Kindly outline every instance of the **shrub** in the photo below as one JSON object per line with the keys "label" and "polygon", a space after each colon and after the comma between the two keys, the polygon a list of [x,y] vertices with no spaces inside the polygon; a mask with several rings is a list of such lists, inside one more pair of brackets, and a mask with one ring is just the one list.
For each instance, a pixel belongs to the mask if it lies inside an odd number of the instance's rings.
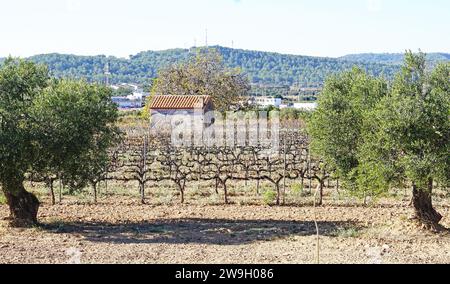
{"label": "shrub", "polygon": [[2,205],[6,204],[6,199],[3,193],[1,191],[0,194],[0,205]]}
{"label": "shrub", "polygon": [[292,184],[291,188],[291,192],[296,196],[301,196],[304,190],[303,185],[299,183],[295,183],[293,184]]}
{"label": "shrub", "polygon": [[360,236],[361,234],[361,233],[357,228],[351,227],[349,228],[339,228],[336,233],[336,237],[337,236],[341,238],[356,238]]}
{"label": "shrub", "polygon": [[263,197],[264,203],[267,205],[272,205],[276,199],[277,195],[277,193],[273,190],[269,189],[264,192]]}

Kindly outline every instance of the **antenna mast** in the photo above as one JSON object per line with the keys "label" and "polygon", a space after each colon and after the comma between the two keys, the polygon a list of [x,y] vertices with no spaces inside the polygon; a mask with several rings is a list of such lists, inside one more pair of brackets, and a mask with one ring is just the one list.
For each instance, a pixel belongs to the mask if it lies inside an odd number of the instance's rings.
{"label": "antenna mast", "polygon": [[105,82],[106,86],[109,86],[110,76],[111,75],[109,62],[108,61],[105,65],[104,73],[105,77]]}

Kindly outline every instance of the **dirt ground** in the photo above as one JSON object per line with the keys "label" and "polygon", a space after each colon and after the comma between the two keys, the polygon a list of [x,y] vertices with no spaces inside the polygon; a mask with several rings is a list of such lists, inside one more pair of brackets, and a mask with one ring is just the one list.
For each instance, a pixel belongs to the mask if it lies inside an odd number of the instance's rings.
{"label": "dirt ground", "polygon": [[[7,226],[8,207],[0,204],[0,263],[154,263],[199,264],[208,263],[291,264],[316,263],[317,240],[314,219],[316,214],[320,233],[320,263],[450,263],[450,233],[446,231],[436,234],[423,231],[408,219],[411,209],[406,202],[384,202],[368,207],[329,203],[315,210],[311,205],[275,207],[263,205],[253,205],[167,204],[141,205],[138,199],[124,196],[103,197],[97,205],[73,199],[64,201],[61,205],[51,206],[46,198],[39,212],[40,227],[29,229],[12,229]],[[438,209],[444,217],[442,224],[450,228],[450,206],[439,204]]]}

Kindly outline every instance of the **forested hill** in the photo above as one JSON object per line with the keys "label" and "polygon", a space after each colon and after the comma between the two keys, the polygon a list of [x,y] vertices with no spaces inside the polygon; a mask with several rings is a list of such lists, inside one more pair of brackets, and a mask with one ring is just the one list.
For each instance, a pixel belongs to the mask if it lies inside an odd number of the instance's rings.
{"label": "forested hill", "polygon": [[[341,60],[357,62],[379,63],[384,64],[389,64],[398,65],[402,64],[404,58],[404,54],[400,53],[383,53],[379,54],[369,53],[364,53],[362,54],[353,54],[344,56],[340,58]],[[427,55],[427,59],[433,66],[439,62],[446,61],[450,61],[450,54],[446,53],[431,53]]]}
{"label": "forested hill", "polygon": [[[322,84],[326,77],[334,73],[349,69],[356,65],[375,75],[383,74],[390,79],[400,66],[389,61],[379,60],[388,64],[381,64],[376,60],[361,60],[355,57],[343,58],[324,58],[292,55],[236,49],[214,46],[222,55],[227,66],[232,67],[238,67],[249,76],[251,82],[268,85],[290,85],[298,83],[304,85]],[[172,49],[164,51],[150,51],[142,52],[127,59],[102,56],[83,56],[56,54],[37,55],[29,58],[35,62],[47,64],[53,75],[60,77],[85,78],[90,81],[103,81],[105,65],[109,62],[111,75],[111,83],[128,82],[145,83],[157,76],[158,69],[185,60],[196,53],[195,49]]]}
{"label": "forested hill", "polygon": [[[297,83],[304,85],[322,83],[327,76],[334,73],[352,68],[355,63],[336,59],[289,55],[256,51],[233,49],[216,46],[215,48],[221,53],[227,66],[242,69],[249,77],[251,82],[268,85],[291,85]],[[83,77],[89,80],[100,81],[104,78],[104,65],[109,62],[113,82],[136,82],[143,83],[157,76],[158,69],[185,60],[190,56],[195,55],[196,51],[192,49],[174,49],[164,51],[145,51],[126,59],[102,56],[81,56],[54,54],[40,55],[31,57],[33,61],[47,64],[55,76]],[[398,66],[385,65],[373,63],[357,63],[361,67],[373,74],[385,74],[388,78],[397,70]]]}

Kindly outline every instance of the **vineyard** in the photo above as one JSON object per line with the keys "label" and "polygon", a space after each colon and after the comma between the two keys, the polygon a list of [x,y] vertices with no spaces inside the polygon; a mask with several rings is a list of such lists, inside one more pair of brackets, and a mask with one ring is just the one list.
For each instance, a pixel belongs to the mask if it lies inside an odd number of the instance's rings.
{"label": "vineyard", "polygon": [[[169,182],[178,190],[180,197],[180,203],[185,203],[185,193],[190,187],[199,183],[208,183],[217,195],[223,195],[223,204],[229,204],[228,186],[232,183],[243,182],[247,185],[253,181],[256,195],[261,196],[261,183],[265,181],[273,186],[268,195],[274,193],[275,205],[285,205],[286,190],[294,183],[306,194],[312,194],[314,184],[318,190],[318,206],[323,203],[323,190],[326,182],[330,185],[331,174],[326,171],[325,166],[321,161],[313,158],[310,153],[308,138],[299,126],[299,122],[291,122],[282,130],[279,151],[274,151],[272,145],[209,147],[211,146],[174,146],[171,142],[169,133],[153,133],[145,124],[139,123],[133,126],[127,126],[122,129],[123,137],[119,145],[109,150],[110,165],[95,178],[91,181],[93,201],[97,202],[97,188],[101,185],[107,192],[109,183],[120,183],[125,187],[131,184],[139,186],[135,189],[139,194],[141,203],[146,204],[146,192],[151,191],[151,186],[157,186],[164,182]],[[53,204],[57,203],[53,184],[58,181],[56,177],[43,179],[30,175],[31,181],[39,182],[46,181],[49,186]],[[333,180],[337,191],[339,191],[339,180]],[[60,184],[64,187],[63,180]]]}
{"label": "vineyard", "polygon": [[[445,262],[449,259],[441,253],[441,248],[449,245],[447,235],[431,237],[419,232],[408,221],[410,194],[402,189],[396,189],[384,198],[371,200],[352,197],[320,160],[310,154],[309,141],[298,121],[283,126],[279,150],[275,153],[269,151],[269,145],[225,147],[174,147],[168,136],[152,134],[144,122],[121,125],[123,137],[120,143],[109,151],[110,164],[92,183],[91,187],[73,190],[55,177],[49,181],[31,176],[27,187],[38,195],[43,203],[40,216],[45,226],[41,229],[29,231],[25,234],[14,229],[0,228],[2,261],[9,262],[65,263],[73,261],[69,249],[80,250],[81,262],[94,263],[139,263],[233,263],[238,258],[245,263],[316,263],[316,228],[312,220],[316,220],[320,232],[321,262],[342,263],[341,252],[350,255],[349,263]],[[446,205],[448,197],[439,192],[435,199],[440,212],[448,212]],[[410,242],[426,242],[426,250]],[[26,253],[28,245],[34,245],[34,253]],[[4,206],[0,211],[1,216],[8,216]],[[400,232],[406,236],[399,239]]]}
{"label": "vineyard", "polygon": [[[210,189],[216,196],[221,198],[221,204],[237,204],[230,198],[229,187],[238,188],[244,185],[243,194],[259,198],[262,204],[282,206],[287,205],[295,205],[291,197],[287,203],[287,195],[302,196],[319,206],[323,205],[324,190],[333,191],[335,196],[365,206],[387,196],[400,196],[405,200],[411,200],[408,184],[393,189],[381,196],[375,192],[368,191],[361,193],[351,192],[341,187],[339,177],[323,161],[312,154],[310,148],[310,139],[306,133],[304,120],[300,119],[291,119],[283,120],[277,147],[266,143],[252,144],[248,136],[245,141],[246,146],[237,146],[235,142],[233,146],[177,146],[172,143],[170,133],[151,130],[146,121],[133,118],[129,121],[119,123],[121,134],[120,142],[108,151],[108,166],[91,178],[89,184],[80,187],[75,184],[66,184],[63,176],[41,176],[30,173],[27,180],[35,187],[39,184],[48,189],[52,205],[62,201],[64,194],[74,195],[77,191],[87,193],[91,202],[98,203],[99,192],[109,196],[115,192],[109,188],[122,188],[132,196],[138,196],[140,204],[151,203],[151,193],[162,186],[174,190],[179,198],[177,204],[184,204],[186,200],[185,195],[191,189],[195,191],[200,187]],[[442,194],[446,195],[445,187]],[[250,129],[249,132],[258,130]]]}

